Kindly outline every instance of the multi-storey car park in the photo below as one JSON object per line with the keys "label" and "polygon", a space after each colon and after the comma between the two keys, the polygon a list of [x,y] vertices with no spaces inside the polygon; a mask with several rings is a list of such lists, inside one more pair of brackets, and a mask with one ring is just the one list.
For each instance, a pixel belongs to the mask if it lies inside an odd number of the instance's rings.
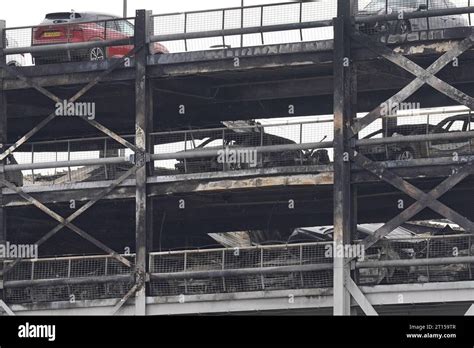
{"label": "multi-storey car park", "polygon": [[[83,42],[62,41],[37,44],[38,26],[11,28],[1,21],[0,146],[0,240],[16,245],[38,245],[39,259],[6,258],[0,265],[0,309],[1,314],[147,314],[289,312],[321,314],[472,314],[474,299],[473,193],[474,120],[471,116],[474,90],[472,4],[470,0],[420,4],[407,0],[396,0],[398,5],[380,6],[377,1],[337,0],[327,2],[295,2],[162,15],[140,10],[134,18],[82,21],[80,27],[120,28],[124,20],[135,25],[130,35]],[[328,245],[337,248],[350,245],[365,249],[365,257],[327,257]],[[223,150],[256,155],[254,164],[217,160]],[[43,57],[36,65],[13,67],[6,64],[13,55]],[[130,47],[125,56],[107,57],[110,47]],[[72,39],[81,28],[74,22],[61,24]],[[157,41],[171,53],[149,54]],[[76,107],[93,107],[93,113],[78,115]],[[58,113],[58,105],[73,106],[71,113]],[[100,59],[89,61],[92,51],[105,53]],[[52,26],[48,38],[58,37],[57,27]]]}

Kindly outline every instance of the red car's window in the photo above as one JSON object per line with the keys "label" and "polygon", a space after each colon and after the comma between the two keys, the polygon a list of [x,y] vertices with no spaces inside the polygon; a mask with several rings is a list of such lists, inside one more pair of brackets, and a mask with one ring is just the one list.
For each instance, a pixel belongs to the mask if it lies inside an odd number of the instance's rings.
{"label": "red car's window", "polygon": [[124,34],[128,36],[133,36],[134,34],[134,26],[129,22],[125,20],[117,20],[116,23],[119,31]]}

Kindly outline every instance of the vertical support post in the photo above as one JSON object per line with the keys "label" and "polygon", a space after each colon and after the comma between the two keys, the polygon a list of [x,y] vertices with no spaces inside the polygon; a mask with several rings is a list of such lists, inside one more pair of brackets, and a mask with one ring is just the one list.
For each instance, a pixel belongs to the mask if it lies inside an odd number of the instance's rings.
{"label": "vertical support post", "polygon": [[[147,123],[148,132],[147,153],[154,154],[154,150],[155,140],[151,134],[154,129],[154,90],[152,81],[148,81],[147,84],[147,119],[148,125]],[[149,252],[153,251],[154,241],[154,201],[152,197],[148,197],[147,200],[147,251]],[[151,160],[148,164],[148,176],[155,176],[155,162]]]}
{"label": "vertical support post", "polygon": [[[2,152],[7,142],[7,111],[6,98],[3,86],[3,71],[1,71],[0,82],[0,152]],[[2,188],[0,185],[0,244],[4,244],[7,238],[6,223],[6,213],[3,207],[3,201]],[[6,62],[6,58],[3,52],[4,44],[4,30],[6,26],[6,22],[4,20],[0,20],[0,60],[4,63]],[[0,300],[4,300],[3,281],[3,276],[0,274]],[[0,164],[0,178],[4,179],[3,165],[5,164],[3,160]],[[4,264],[4,260],[0,258],[0,272],[3,271]]]}
{"label": "vertical support post", "polygon": [[[355,70],[352,66],[349,35],[351,28],[351,15],[355,9],[353,0],[338,0],[338,16],[334,21],[334,89],[334,212],[334,246],[335,250],[351,243],[351,233],[355,224],[352,193],[351,176],[351,164],[349,160],[349,155],[351,136],[350,127],[356,110],[353,106],[354,89],[353,76]],[[334,253],[334,266],[333,303],[334,315],[351,315],[351,299],[348,285],[350,278],[350,265],[344,257]]]}
{"label": "vertical support post", "polygon": [[147,103],[149,88],[147,88],[146,68],[147,62],[149,38],[149,23],[151,13],[144,10],[137,10],[136,14],[135,37],[135,47],[142,47],[137,53],[135,57],[135,67],[136,71],[135,92],[136,106],[135,104],[136,120],[136,135],[135,144],[140,149],[140,153],[135,153],[135,164],[138,168],[136,174],[136,260],[135,265],[137,288],[135,296],[135,315],[146,315],[146,302],[147,258],[148,253],[147,246],[147,227],[148,217],[147,194],[147,164],[149,145],[149,108]]}

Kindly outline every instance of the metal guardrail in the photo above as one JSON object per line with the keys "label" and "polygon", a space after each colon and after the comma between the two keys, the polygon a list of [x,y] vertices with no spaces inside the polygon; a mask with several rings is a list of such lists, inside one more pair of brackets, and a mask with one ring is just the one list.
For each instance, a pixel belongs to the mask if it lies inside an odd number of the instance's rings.
{"label": "metal guardrail", "polygon": [[[7,301],[11,303],[31,303],[61,301],[73,302],[83,300],[114,298],[122,298],[134,284],[134,278],[131,269],[110,256],[77,257],[48,258],[31,260],[23,260],[16,264],[4,277],[4,283]],[[133,264],[135,255],[122,255]],[[5,267],[14,261],[5,261]]]}
{"label": "metal guardrail", "polygon": [[[269,44],[320,40],[332,37],[332,30],[324,30],[331,27],[333,18],[337,15],[337,3],[325,4],[314,2],[287,2],[281,3],[217,9],[202,11],[196,11],[158,15],[153,16],[154,22],[154,32],[151,41],[165,42],[173,52],[183,52],[209,49],[223,47],[243,47]],[[270,34],[278,31],[277,35]],[[196,39],[200,39],[199,43]]]}
{"label": "metal guardrail", "polygon": [[[331,118],[321,118],[308,121],[267,124],[230,124],[226,127],[205,129],[159,132],[151,134],[151,143],[155,145],[149,159],[154,163],[155,175],[168,175],[235,171],[256,168],[272,168],[289,166],[326,165],[332,162],[333,132],[333,122]],[[367,128],[353,144],[356,150],[376,161],[404,161],[408,167],[411,159],[416,158],[419,163],[451,158],[446,164],[462,163],[465,157],[474,156],[474,122],[469,122],[467,113],[448,112],[444,113],[416,110],[420,115],[404,114],[387,116]],[[12,156],[4,167],[7,177],[20,186],[41,185],[55,185],[78,182],[112,180],[118,178],[133,166],[133,152],[105,136],[96,138],[26,143]],[[243,156],[243,161],[233,163],[227,158],[221,158],[225,153]],[[134,142],[134,136],[125,136],[126,141]],[[455,129],[460,121],[462,126]],[[402,157],[406,153],[412,157]]]}
{"label": "metal guardrail", "polygon": [[[332,141],[320,141],[332,138],[332,120],[326,118],[312,121],[268,124],[264,125],[235,125],[219,128],[152,133],[151,138],[154,148],[150,160],[154,161],[155,173],[160,175],[245,169],[246,164],[253,168],[287,166],[307,164],[317,165],[316,153],[311,156],[310,150],[332,148]],[[114,180],[133,166],[133,153],[114,141],[104,137],[64,140],[26,143],[20,147],[4,168],[6,173],[18,183],[23,182],[20,186],[39,185],[55,185],[74,182]],[[211,167],[216,164],[219,153],[226,150],[241,151],[254,156],[255,163],[237,163],[243,165],[227,168],[225,161],[217,167]],[[125,136],[126,141],[134,142],[134,136]],[[22,181],[18,175],[22,171]],[[331,159],[326,158],[326,165]]]}
{"label": "metal guardrail", "polygon": [[[332,258],[326,252],[333,242],[310,243],[260,246],[241,248],[223,248],[149,253],[150,296],[170,296],[296,289],[327,288],[332,286]],[[4,283],[7,302],[12,303],[29,303],[80,300],[121,297],[129,290],[134,278],[130,269],[109,256],[92,256],[88,257],[67,257],[32,260],[23,260],[17,264],[6,274]],[[395,284],[473,280],[474,252],[473,236],[468,234],[440,236],[421,236],[409,238],[385,239],[366,251],[364,259],[355,261],[354,266],[358,271],[358,283],[362,285]],[[128,259],[133,260],[133,255],[126,255]]]}
{"label": "metal guardrail", "polygon": [[[183,52],[223,48],[256,46],[270,44],[323,40],[332,38],[332,19],[338,15],[336,2],[297,2],[258,5],[166,14],[152,15],[149,33],[149,42],[159,42],[165,45],[170,52]],[[36,33],[44,29],[50,30],[52,27],[36,26],[6,28],[3,33],[5,45],[4,54],[10,56],[28,53],[34,55],[37,62],[46,63],[85,60],[84,52],[96,48],[106,48],[107,54],[111,48],[115,48],[118,54],[123,54],[123,46],[133,46],[133,28],[121,33],[120,22],[133,22],[134,18],[116,18],[116,19],[60,25],[65,27],[67,32],[65,38],[56,38],[52,36],[47,40],[35,38]],[[384,22],[399,21],[400,9],[410,8],[410,0],[396,2],[386,1],[385,9],[371,8],[371,4],[361,6],[362,15],[354,17],[357,24],[368,24]],[[454,8],[429,7],[425,10],[404,10],[404,20],[414,20],[427,18],[427,30],[430,26],[428,18],[436,18],[444,16],[468,15],[469,26],[472,22],[470,14],[474,12],[471,0],[457,0],[458,7]],[[91,29],[104,28],[100,40],[79,42],[73,33],[78,26]]]}

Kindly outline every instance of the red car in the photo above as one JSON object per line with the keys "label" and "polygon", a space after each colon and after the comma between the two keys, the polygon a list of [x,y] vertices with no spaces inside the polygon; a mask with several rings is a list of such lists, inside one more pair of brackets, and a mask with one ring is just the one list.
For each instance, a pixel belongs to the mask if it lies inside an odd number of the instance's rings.
{"label": "red car", "polygon": [[[33,28],[32,37],[32,46],[72,43],[76,43],[130,38],[134,36],[134,28],[133,24],[122,18],[107,14],[88,12],[62,12],[47,14],[45,20],[37,27]],[[88,49],[83,49],[67,51],[32,53],[36,65],[51,63],[75,61],[91,61],[102,60],[108,58],[120,58],[126,55],[133,49],[133,45],[127,45],[123,46],[103,47],[95,47]],[[161,54],[168,53],[167,48],[158,43],[154,43],[150,48],[150,54]]]}

